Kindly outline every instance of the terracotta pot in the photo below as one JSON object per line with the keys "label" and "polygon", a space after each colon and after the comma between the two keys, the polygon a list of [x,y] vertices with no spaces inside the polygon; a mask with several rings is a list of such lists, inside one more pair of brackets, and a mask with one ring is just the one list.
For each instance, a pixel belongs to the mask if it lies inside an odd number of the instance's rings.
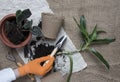
{"label": "terracotta pot", "polygon": [[[12,48],[19,48],[25,46],[27,43],[28,45],[28,43],[30,40],[32,36],[31,32],[29,32],[29,34],[25,41],[21,42],[20,44],[16,45],[9,41],[9,40],[6,36],[4,30],[4,25],[7,20],[10,20],[15,18],[15,14],[8,14],[10,15],[6,15],[5,18],[4,16],[0,22],[0,38],[3,43],[8,46]],[[18,37],[19,37],[19,36],[18,35]]]}

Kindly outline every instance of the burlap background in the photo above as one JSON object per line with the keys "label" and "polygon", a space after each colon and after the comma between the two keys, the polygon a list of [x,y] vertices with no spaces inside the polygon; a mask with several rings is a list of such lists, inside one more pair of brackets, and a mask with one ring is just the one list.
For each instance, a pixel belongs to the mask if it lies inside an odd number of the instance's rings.
{"label": "burlap background", "polygon": [[[81,41],[79,34],[79,30],[75,23],[73,19],[73,15],[75,17],[79,20],[80,16],[83,14],[85,15],[87,22],[87,27],[89,32],[92,30],[96,23],[98,25],[98,29],[106,30],[107,34],[102,34],[101,38],[106,37],[114,37],[116,38],[116,42],[106,45],[94,46],[97,50],[103,54],[104,58],[109,62],[111,67],[109,71],[105,69],[105,68],[92,54],[84,52],[82,53],[83,57],[87,63],[88,65],[87,69],[86,69],[81,72],[73,74],[72,79],[71,77],[71,82],[120,82],[120,42],[120,33],[119,35],[120,29],[120,0],[48,0],[48,2],[50,5],[50,6],[54,13],[55,13],[59,15],[65,16],[65,29],[68,34],[77,48],[78,48]],[[66,78],[58,79],[62,77],[57,76],[58,74],[53,74],[54,76],[56,75],[56,77],[52,78],[52,75],[47,77],[43,79],[43,82],[66,82],[65,79]]]}
{"label": "burlap background", "polygon": [[[85,52],[82,53],[83,56],[88,65],[87,69],[77,73],[74,73],[71,79],[71,82],[120,82],[120,40],[120,33],[119,35],[120,29],[120,6],[120,0],[48,0],[48,2],[53,12],[59,15],[65,16],[65,29],[67,33],[72,40],[73,42],[76,46],[78,48],[81,41],[79,30],[74,21],[73,20],[73,16],[77,18],[79,21],[80,16],[83,14],[84,14],[87,20],[87,27],[89,32],[94,28],[92,27],[96,24],[98,25],[98,29],[102,29],[108,32],[106,33],[108,34],[102,34],[101,38],[106,37],[114,37],[116,38],[116,42],[106,45],[94,46],[98,51],[102,53],[105,59],[109,62],[111,67],[109,71],[105,69],[105,68],[96,58],[96,57],[89,53]],[[0,42],[0,69],[4,68],[5,67],[10,67],[14,68],[15,66],[15,65],[7,60],[6,60],[5,56],[7,53],[8,48]],[[50,75],[42,80],[44,82],[66,82],[66,75],[63,79],[59,73],[54,73],[56,74]],[[30,82],[29,80],[24,77],[25,78],[15,81],[16,82]]]}

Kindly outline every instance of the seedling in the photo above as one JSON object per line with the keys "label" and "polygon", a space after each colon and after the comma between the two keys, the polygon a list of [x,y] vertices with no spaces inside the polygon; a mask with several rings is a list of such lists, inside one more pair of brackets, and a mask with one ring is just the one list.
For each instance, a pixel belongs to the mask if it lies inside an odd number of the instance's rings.
{"label": "seedling", "polygon": [[106,67],[108,70],[110,67],[109,63],[105,60],[105,58],[99,53],[101,52],[99,52],[95,49],[90,46],[92,45],[96,45],[94,44],[98,45],[103,44],[108,44],[115,41],[115,38],[111,38],[99,39],[98,36],[100,33],[107,33],[104,31],[99,31],[97,30],[97,26],[96,24],[92,32],[90,33],[88,33],[86,26],[86,20],[83,14],[80,18],[80,22],[78,24],[78,20],[77,22],[76,18],[73,18],[78,27],[79,27],[81,35],[82,35],[82,38],[83,40],[79,49],[75,51],[70,51],[72,52],[68,51],[64,51],[56,53],[58,54],[64,54],[68,55],[68,56],[70,60],[70,70],[69,75],[67,79],[67,82],[70,82],[70,78],[72,74],[73,65],[73,61],[71,55],[74,55],[72,54],[84,51],[89,51],[90,52],[98,58]]}

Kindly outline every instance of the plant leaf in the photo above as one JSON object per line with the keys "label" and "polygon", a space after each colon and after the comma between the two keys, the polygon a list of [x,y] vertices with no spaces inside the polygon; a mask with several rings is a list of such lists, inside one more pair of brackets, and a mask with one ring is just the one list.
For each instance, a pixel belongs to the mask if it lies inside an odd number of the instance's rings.
{"label": "plant leaf", "polygon": [[27,21],[23,26],[24,29],[30,29],[32,27],[33,21],[32,19],[31,21]]}
{"label": "plant leaf", "polygon": [[[88,33],[86,29],[86,25],[83,24],[83,18],[80,19],[82,20],[80,20],[82,24],[79,24],[74,16],[73,18],[75,22],[79,28],[82,35],[83,39],[88,41],[89,40]],[[85,20],[85,19],[84,18],[84,20]],[[85,24],[86,24],[86,23],[85,22]],[[85,26],[85,27],[84,28],[84,26]]]}
{"label": "plant leaf", "polygon": [[83,36],[83,38],[86,38],[88,42],[89,39],[89,36],[87,31],[86,28],[86,21],[84,16],[83,14],[80,18],[80,27],[79,27]]}
{"label": "plant leaf", "polygon": [[84,16],[83,14],[80,18],[80,26],[85,29],[86,29],[86,21]]}
{"label": "plant leaf", "polygon": [[91,41],[95,40],[97,37],[97,25],[96,25],[93,30],[91,35],[90,36]]}
{"label": "plant leaf", "polygon": [[16,13],[16,22],[19,24],[21,24],[22,21],[25,20],[30,17],[32,13],[31,12],[29,9],[26,9],[21,12],[22,13],[17,14],[17,13],[21,11],[17,11]]}
{"label": "plant leaf", "polygon": [[16,12],[16,16],[17,16],[23,12],[21,10],[17,10]]}
{"label": "plant leaf", "polygon": [[80,52],[85,45],[85,42],[82,42],[80,45]]}
{"label": "plant leaf", "polygon": [[26,9],[22,11],[22,14],[26,16],[25,17],[24,19],[25,19],[29,18],[32,14],[30,10],[28,9]]}
{"label": "plant leaf", "polygon": [[72,76],[73,66],[73,60],[71,56],[69,55],[67,55],[70,61],[70,67],[69,74],[67,78],[67,82],[70,82],[71,74]]}
{"label": "plant leaf", "polygon": [[115,41],[117,39],[113,38],[112,39],[108,38],[109,39],[105,38],[107,39],[97,39],[92,41],[92,44],[108,44]]}
{"label": "plant leaf", "polygon": [[35,26],[33,26],[32,31],[31,29],[32,34],[37,36],[41,36],[42,32],[40,28],[41,27]]}
{"label": "plant leaf", "polygon": [[109,64],[100,53],[93,48],[88,49],[102,62],[109,70],[110,66]]}

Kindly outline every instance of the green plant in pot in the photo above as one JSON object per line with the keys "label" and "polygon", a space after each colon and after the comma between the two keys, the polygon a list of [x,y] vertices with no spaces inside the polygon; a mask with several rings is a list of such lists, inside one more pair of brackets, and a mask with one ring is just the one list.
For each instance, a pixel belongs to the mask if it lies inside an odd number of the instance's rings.
{"label": "green plant in pot", "polygon": [[32,36],[32,33],[36,35],[39,35],[41,32],[39,27],[37,26],[32,26],[33,22],[32,20],[28,20],[28,19],[32,14],[30,10],[28,9],[26,9],[22,11],[21,10],[17,10],[16,13],[17,14],[10,14],[4,17],[0,22],[0,32],[1,30],[0,35],[0,37],[3,42],[4,43],[8,46],[14,48],[16,48],[24,46],[29,42]]}

